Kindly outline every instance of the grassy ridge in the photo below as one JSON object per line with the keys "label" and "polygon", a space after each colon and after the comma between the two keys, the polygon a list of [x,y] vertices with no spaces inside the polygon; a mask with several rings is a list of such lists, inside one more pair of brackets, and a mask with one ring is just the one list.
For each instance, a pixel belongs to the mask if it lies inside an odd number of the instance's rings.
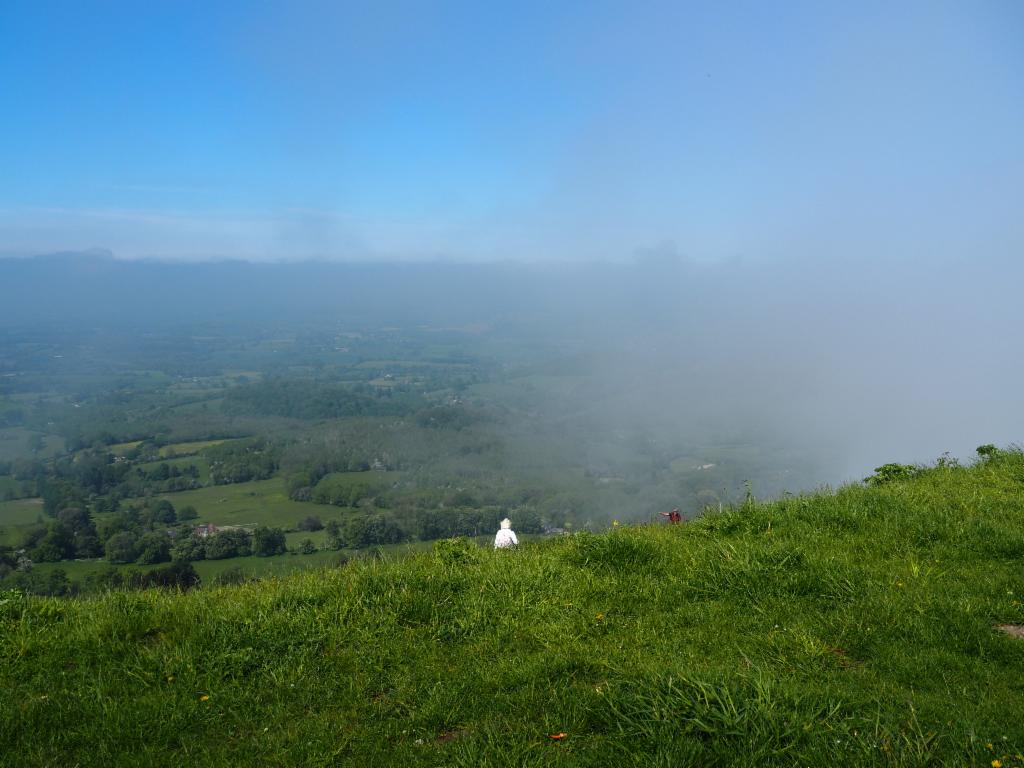
{"label": "grassy ridge", "polygon": [[1024,642],[994,630],[1001,623],[1024,623],[1024,455],[1012,451],[970,468],[939,466],[909,480],[738,507],[685,526],[623,528],[604,535],[577,535],[496,553],[459,541],[441,542],[430,552],[395,561],[369,559],[276,580],[180,595],[165,592],[121,593],[74,601],[7,596],[0,614],[0,760],[6,765],[650,766],[713,765],[1024,765]]}

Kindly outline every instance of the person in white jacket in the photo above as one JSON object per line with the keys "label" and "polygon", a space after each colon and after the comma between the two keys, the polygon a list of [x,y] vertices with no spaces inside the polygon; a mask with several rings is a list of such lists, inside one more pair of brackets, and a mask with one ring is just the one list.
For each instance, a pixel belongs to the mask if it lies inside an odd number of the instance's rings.
{"label": "person in white jacket", "polygon": [[495,549],[504,548],[510,548],[518,545],[518,540],[515,533],[511,528],[511,522],[507,517],[500,522],[500,528],[495,537],[494,546]]}

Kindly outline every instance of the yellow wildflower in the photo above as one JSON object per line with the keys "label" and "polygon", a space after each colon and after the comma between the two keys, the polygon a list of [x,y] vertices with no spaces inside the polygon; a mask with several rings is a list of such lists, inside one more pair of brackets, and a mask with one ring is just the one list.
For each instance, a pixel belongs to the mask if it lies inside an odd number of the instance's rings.
{"label": "yellow wildflower", "polygon": [[209,700],[210,696],[206,694],[205,694],[201,696],[199,700],[204,702]]}
{"label": "yellow wildflower", "polygon": [[991,764],[992,768],[1002,768],[1002,764],[1000,760],[999,759],[995,759],[991,761]]}

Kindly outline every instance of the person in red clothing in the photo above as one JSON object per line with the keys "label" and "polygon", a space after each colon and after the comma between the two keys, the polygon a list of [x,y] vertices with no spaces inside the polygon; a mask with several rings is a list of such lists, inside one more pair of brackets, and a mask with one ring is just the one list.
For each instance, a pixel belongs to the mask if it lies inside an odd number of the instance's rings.
{"label": "person in red clothing", "polygon": [[660,512],[659,515],[667,517],[671,525],[672,524],[677,524],[682,521],[681,515],[678,508],[674,508],[669,512]]}

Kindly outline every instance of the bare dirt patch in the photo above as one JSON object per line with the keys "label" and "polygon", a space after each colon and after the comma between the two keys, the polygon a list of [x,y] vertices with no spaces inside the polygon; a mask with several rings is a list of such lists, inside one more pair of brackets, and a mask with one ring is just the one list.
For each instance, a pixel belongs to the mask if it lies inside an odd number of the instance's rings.
{"label": "bare dirt patch", "polygon": [[1008,624],[1003,625],[999,625],[996,627],[998,630],[1018,639],[1024,639],[1024,625]]}

